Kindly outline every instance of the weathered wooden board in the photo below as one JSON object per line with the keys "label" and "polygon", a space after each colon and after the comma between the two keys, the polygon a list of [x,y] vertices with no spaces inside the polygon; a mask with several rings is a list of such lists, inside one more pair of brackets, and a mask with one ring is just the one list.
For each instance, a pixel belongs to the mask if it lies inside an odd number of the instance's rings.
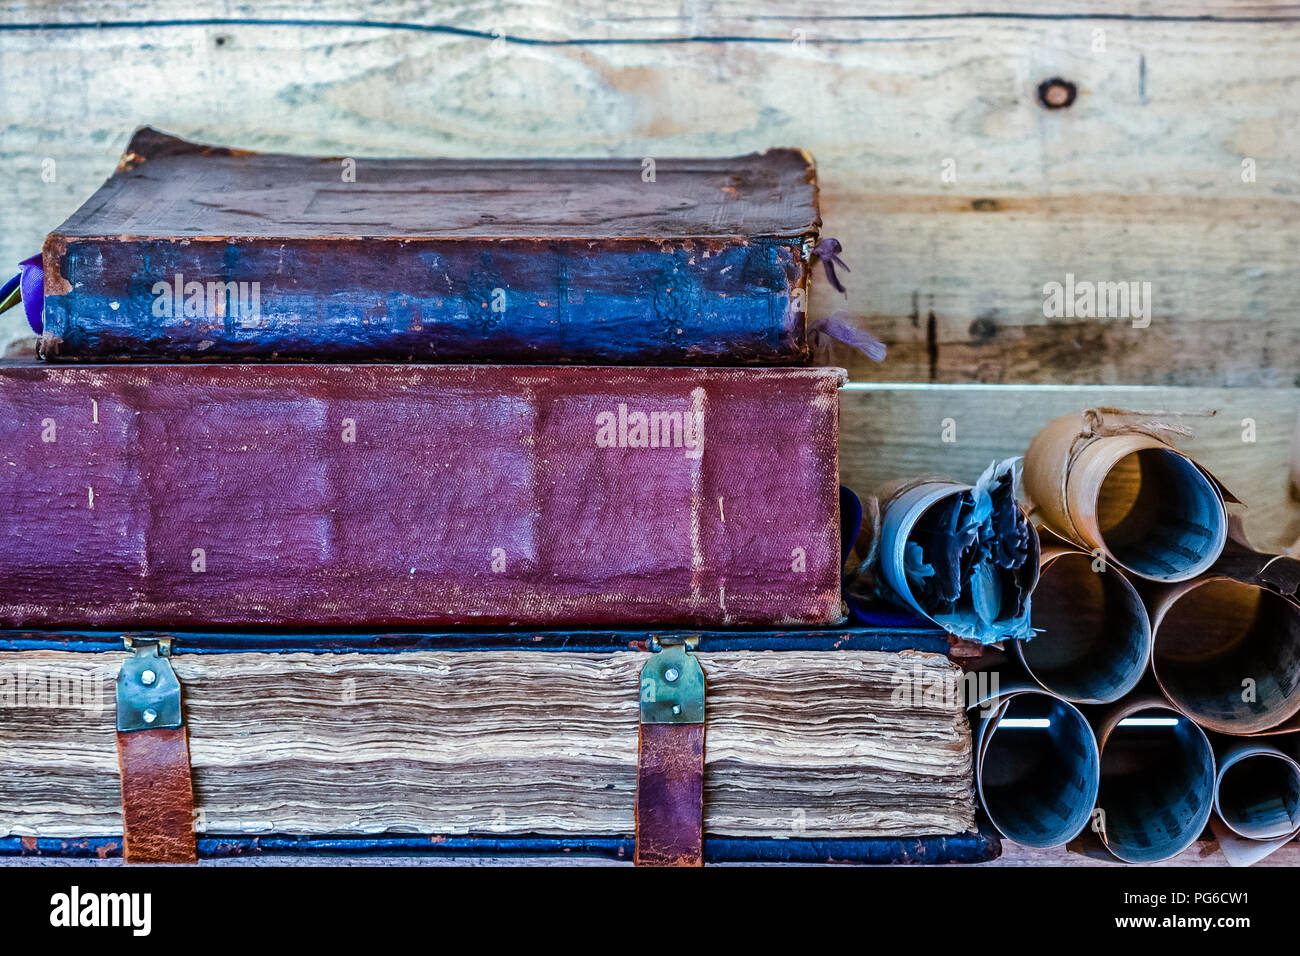
{"label": "weathered wooden board", "polygon": [[[986,865],[1007,866],[1070,866],[1099,867],[1128,865],[1097,853],[1092,841],[1081,839],[1066,846],[1042,850],[1036,850],[1004,842],[1002,856]],[[1150,865],[1162,867],[1224,867],[1229,865],[1216,840],[1203,840],[1171,859]],[[1255,865],[1271,867],[1284,866],[1291,867],[1300,866],[1300,843],[1293,841]]]}
{"label": "weathered wooden board", "polygon": [[1289,389],[1111,388],[1107,387],[866,385],[850,385],[841,390],[840,481],[863,494],[891,480],[917,475],[942,474],[973,482],[988,462],[1023,452],[1036,431],[1054,417],[1100,405],[1170,414],[1169,420],[1191,427],[1195,435],[1180,446],[1215,473],[1247,507],[1243,513],[1247,532],[1257,549],[1277,551],[1300,539],[1300,504],[1289,492],[1288,466],[1292,438],[1300,408],[1300,391]]}
{"label": "weathered wooden board", "polygon": [[1223,22],[1279,22],[1300,16],[1300,4],[1274,0],[1080,0],[1068,4],[1010,0],[993,5],[965,0],[854,0],[830,10],[816,0],[791,0],[777,4],[767,0],[683,0],[647,3],[636,0],[494,0],[483,3],[431,4],[417,0],[374,0],[360,10],[331,3],[303,3],[292,0],[270,0],[260,3],[235,0],[200,0],[181,9],[169,0],[8,0],[0,6],[18,23],[153,22],[169,11],[182,19],[269,19],[311,22],[336,17],[416,30],[492,34],[499,29],[515,42],[577,42],[614,39],[681,38],[717,36],[752,38],[771,34],[773,25],[785,20],[825,24],[976,17],[1062,19],[1213,20]]}
{"label": "weathered wooden board", "polygon": [[[792,5],[720,3],[454,3],[427,10],[409,0],[381,0],[361,12],[340,0],[255,5],[218,0],[53,4],[9,1],[0,23],[0,84],[7,112],[0,162],[11,186],[0,197],[0,263],[26,255],[108,175],[131,130],[143,121],[191,138],[248,147],[339,155],[600,156],[732,155],[779,144],[806,147],[819,161],[826,232],[843,240],[852,272],[846,300],[819,282],[811,301],[814,318],[840,306],[861,314],[893,350],[883,366],[836,353],[858,378],[883,380],[1241,385],[1296,385],[1300,335],[1291,310],[1300,288],[1300,105],[1288,92],[1300,79],[1300,9],[1290,3],[1090,1],[1044,8],[1021,0],[988,10],[967,2],[865,3],[831,13],[807,0]],[[1136,329],[1129,317],[1047,319],[1042,287],[1069,274],[1082,281],[1151,282],[1150,326]],[[1074,83],[1078,96],[1069,108],[1048,110],[1038,102],[1038,85],[1052,76]],[[6,316],[4,338],[13,339],[22,318]]]}

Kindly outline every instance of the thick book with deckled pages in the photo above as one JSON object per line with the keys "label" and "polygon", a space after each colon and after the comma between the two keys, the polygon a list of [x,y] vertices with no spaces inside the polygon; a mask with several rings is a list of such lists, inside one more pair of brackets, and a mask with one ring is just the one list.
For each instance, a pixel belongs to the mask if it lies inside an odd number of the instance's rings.
{"label": "thick book with deckled pages", "polygon": [[854,628],[767,632],[663,631],[341,634],[0,632],[0,855],[119,856],[131,862],[171,862],[254,854],[598,855],[652,865],[737,861],[975,862],[997,854],[999,842],[976,826],[971,734],[960,692],[963,671],[947,659],[941,631]]}

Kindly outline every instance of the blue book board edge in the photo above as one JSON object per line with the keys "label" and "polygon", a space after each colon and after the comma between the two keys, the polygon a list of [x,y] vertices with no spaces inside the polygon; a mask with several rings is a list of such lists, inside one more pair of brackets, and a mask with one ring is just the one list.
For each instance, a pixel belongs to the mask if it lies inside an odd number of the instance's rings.
{"label": "blue book board edge", "polygon": [[171,637],[175,655],[222,653],[396,653],[418,651],[534,650],[539,652],[600,653],[647,649],[651,641],[675,635],[697,636],[699,652],[817,650],[897,651],[916,650],[947,655],[951,645],[945,633],[932,624],[890,611],[882,611],[875,626],[766,630],[620,630],[404,632],[378,633],[254,631],[224,632],[86,630],[36,631],[0,630],[0,651],[59,650],[81,652],[123,651],[123,635],[138,637]]}
{"label": "blue book board edge", "polygon": [[[334,836],[239,835],[199,837],[197,844],[200,859],[221,859],[255,856],[330,856],[557,857],[557,863],[566,857],[592,857],[632,861],[635,842],[632,837],[571,837],[475,835],[441,836],[413,835],[369,836]],[[706,863],[836,863],[878,865],[899,864],[968,864],[992,860],[1000,854],[999,838],[984,829],[971,834],[903,838],[837,839],[705,838],[704,853]],[[0,856],[87,859],[113,859],[121,857],[121,836],[70,839],[10,837],[0,838]]]}
{"label": "blue book board edge", "polygon": [[[700,652],[817,650],[830,652],[850,650],[949,652],[947,636],[931,624],[890,611],[881,611],[879,626],[771,631],[620,631],[517,632],[481,631],[382,634],[169,632],[175,655],[252,652],[397,653],[424,650],[457,651],[524,649],[539,652],[609,652],[647,649],[651,641],[672,634],[698,635]],[[201,859],[284,855],[545,857],[588,856],[631,861],[634,845],[633,837],[552,837],[536,835],[434,835],[300,836],[274,835],[209,835],[197,840]],[[984,826],[977,832],[952,836],[852,839],[705,838],[706,862],[900,864],[978,863],[1000,855],[1000,840]],[[0,838],[0,857],[116,858],[121,856],[120,834],[72,839],[11,836]],[[123,650],[122,631],[0,631],[0,651],[57,650],[91,653]]]}

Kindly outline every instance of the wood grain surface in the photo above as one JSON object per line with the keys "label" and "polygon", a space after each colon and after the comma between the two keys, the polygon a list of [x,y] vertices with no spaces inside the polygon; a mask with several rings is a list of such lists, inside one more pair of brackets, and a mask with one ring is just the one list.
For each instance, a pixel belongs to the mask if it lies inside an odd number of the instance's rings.
{"label": "wood grain surface", "polygon": [[[224,654],[173,659],[185,693],[199,832],[213,834],[268,833],[631,834],[635,791],[640,653],[597,655],[531,652],[413,653],[394,655]],[[705,785],[705,831],[719,836],[905,836],[969,832],[974,828],[970,734],[958,704],[895,702],[894,691],[908,681],[949,679],[960,672],[942,656],[912,652],[701,653],[709,684]],[[0,653],[0,673],[10,684],[21,677],[27,706],[7,707],[0,725],[0,834],[72,836],[120,834],[120,800],[113,726],[113,682],[123,654]],[[60,706],[41,706],[37,689],[65,687]]]}
{"label": "wood grain surface", "polygon": [[[145,122],[187,137],[244,147],[335,155],[641,157],[733,155],[780,145],[805,147],[819,162],[825,232],[842,239],[851,268],[846,299],[820,281],[811,298],[813,318],[840,307],[858,314],[892,349],[884,365],[834,353],[861,380],[1294,386],[1300,337],[1293,315],[1300,248],[1300,107],[1289,91],[1300,81],[1300,6],[1271,2],[1094,0],[1044,6],[1019,0],[993,7],[956,0],[851,4],[703,2],[449,3],[430,8],[409,0],[381,0],[360,10],[339,0],[253,4],[216,0],[58,4],[9,0],[0,19],[0,78],[6,109],[0,164],[10,175],[1,202],[0,263],[26,256],[108,176],[132,129]],[[1048,318],[1042,287],[1069,274],[1082,281],[1151,282],[1150,326],[1136,329],[1126,317]],[[1069,107],[1048,110],[1039,99],[1039,85],[1056,77],[1075,90]],[[6,315],[5,336],[18,337],[22,318]]]}
{"label": "wood grain surface", "polygon": [[[1097,841],[1084,836],[1065,846],[1042,850],[1036,850],[1004,842],[1002,856],[982,866],[1028,866],[1121,867],[1127,865],[1106,854]],[[1230,865],[1214,839],[1199,840],[1191,847],[1171,859],[1148,865],[1159,867],[1222,867]],[[1300,843],[1293,841],[1253,865],[1267,867],[1300,867]]]}

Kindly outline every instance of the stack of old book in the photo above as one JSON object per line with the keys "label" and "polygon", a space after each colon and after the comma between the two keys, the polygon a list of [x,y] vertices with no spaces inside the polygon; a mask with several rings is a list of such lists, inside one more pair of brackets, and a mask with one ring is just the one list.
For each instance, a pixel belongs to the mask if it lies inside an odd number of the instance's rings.
{"label": "stack of old book", "polygon": [[943,632],[842,626],[837,434],[839,370],[807,366],[805,304],[820,226],[814,166],[794,149],[720,161],[361,161],[258,154],[199,146],[146,129],[136,134],[113,177],[44,244],[41,361],[0,368],[4,545],[0,550],[0,753],[0,846],[9,852],[112,854],[149,862],[258,851],[590,852],[687,865],[710,859],[978,860],[997,848],[975,830],[971,738]]}

